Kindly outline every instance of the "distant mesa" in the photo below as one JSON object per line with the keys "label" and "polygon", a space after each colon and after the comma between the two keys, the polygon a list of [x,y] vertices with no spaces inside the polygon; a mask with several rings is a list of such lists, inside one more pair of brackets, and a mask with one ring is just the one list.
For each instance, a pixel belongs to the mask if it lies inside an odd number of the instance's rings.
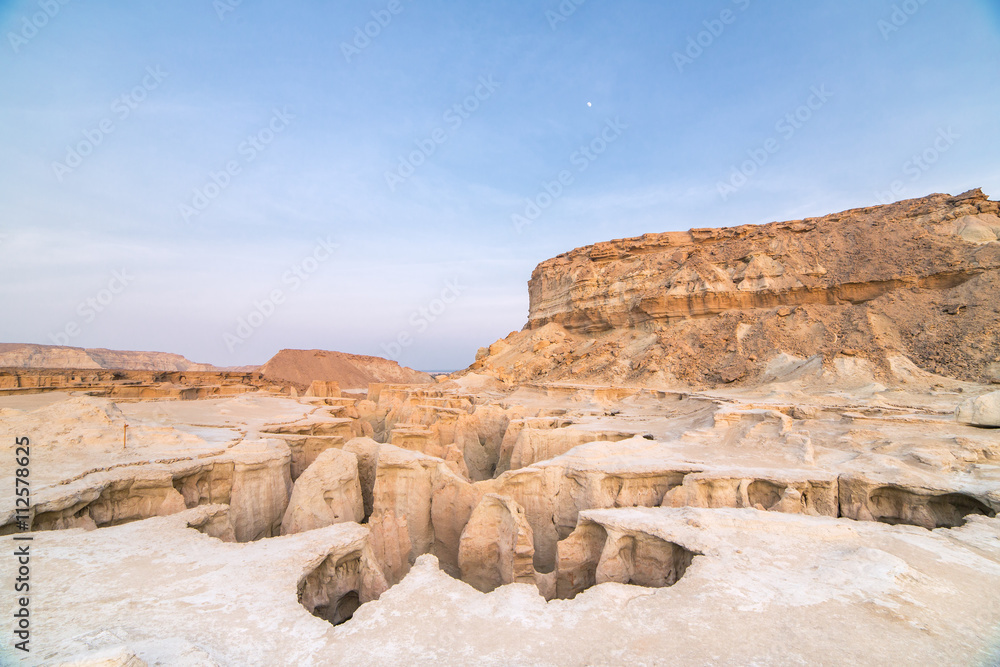
{"label": "distant mesa", "polygon": [[178,354],[161,352],[111,350],[102,348],[85,348],[34,344],[0,343],[0,368],[52,369],[99,369],[186,372],[214,372],[223,371],[252,372],[258,368],[254,366],[220,368],[212,365],[193,362]]}
{"label": "distant mesa", "polygon": [[279,383],[289,383],[305,389],[315,381],[337,382],[341,389],[366,389],[369,383],[433,383],[434,379],[430,374],[400,366],[397,362],[378,357],[323,350],[306,350],[284,349],[259,368],[264,379]]}

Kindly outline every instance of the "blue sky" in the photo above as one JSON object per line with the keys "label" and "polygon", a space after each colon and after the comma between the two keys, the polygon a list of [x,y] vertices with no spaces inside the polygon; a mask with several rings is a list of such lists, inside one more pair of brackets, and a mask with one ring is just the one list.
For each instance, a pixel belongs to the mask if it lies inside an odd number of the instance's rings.
{"label": "blue sky", "polygon": [[260,364],[281,348],[321,348],[387,356],[421,369],[456,369],[472,362],[476,349],[524,325],[528,303],[526,283],[535,264],[574,247],[644,233],[795,219],[898,199],[979,187],[1000,198],[1000,2],[968,0],[792,2],[783,0],[462,2],[383,0],[345,3],[213,0],[157,2],[0,1],[0,341],[170,351],[217,365]]}

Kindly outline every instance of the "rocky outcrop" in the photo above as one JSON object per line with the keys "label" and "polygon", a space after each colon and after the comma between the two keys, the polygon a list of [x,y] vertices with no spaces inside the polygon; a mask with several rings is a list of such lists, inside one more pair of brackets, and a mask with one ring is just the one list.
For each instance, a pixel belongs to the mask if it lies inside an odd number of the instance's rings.
{"label": "rocky outcrop", "polygon": [[927,484],[905,484],[878,474],[851,474],[839,476],[839,491],[841,516],[861,521],[876,521],[893,525],[900,524],[916,525],[931,530],[937,528],[951,528],[964,525],[970,515],[982,515],[994,518],[1000,506],[1000,499],[996,493],[974,494]]}
{"label": "rocky outcrop", "polygon": [[838,483],[836,475],[827,473],[786,471],[761,471],[745,470],[729,473],[718,471],[686,474],[681,485],[672,489],[665,495],[662,506],[667,507],[741,508],[745,507],[765,510],[839,517]]}
{"label": "rocky outcrop", "polygon": [[[535,569],[542,574],[552,571],[555,565],[557,541],[565,538],[576,528],[579,512],[589,509],[644,506],[653,507],[661,505],[667,493],[681,484],[687,471],[682,465],[672,470],[653,465],[651,470],[640,464],[627,469],[614,465],[612,453],[606,458],[597,452],[577,459],[558,459],[503,473],[497,479],[476,483],[476,489],[510,498],[525,510],[525,515],[533,531]],[[594,447],[604,445],[598,441]]]}
{"label": "rocky outcrop", "polygon": [[314,568],[309,571],[298,583],[298,599],[310,613],[337,626],[350,619],[361,604],[377,599],[388,587],[375,559],[367,539],[352,541],[346,545],[339,544]]}
{"label": "rocky outcrop", "polygon": [[456,447],[462,454],[466,469],[470,478],[475,481],[492,478],[496,474],[502,444],[510,422],[510,416],[506,410],[496,405],[477,406],[472,414],[463,414],[458,417],[455,429],[454,441]]}
{"label": "rocky outcrop", "polygon": [[377,357],[322,350],[299,350],[288,349],[280,351],[259,369],[264,378],[272,381],[292,383],[304,391],[312,387],[313,381],[334,382],[338,384],[338,389],[366,389],[369,383],[434,383],[433,378],[428,374],[400,366],[397,362]]}
{"label": "rocky outcrop", "polygon": [[943,194],[798,221],[653,234],[580,248],[538,265],[529,284],[530,310],[526,329],[481,351],[471,369],[514,383],[533,379],[592,378],[620,382],[686,382],[714,384],[757,381],[780,352],[803,359],[819,355],[827,363],[842,355],[870,362],[876,375],[891,378],[890,358],[905,356],[923,370],[971,381],[993,380],[1000,347],[1000,241],[1000,204],[975,190],[956,197]]}
{"label": "rocky outcrop", "polygon": [[328,449],[318,456],[295,482],[281,526],[281,534],[292,534],[343,522],[362,522],[365,516],[358,467],[358,458],[355,454],[337,449]]}
{"label": "rocky outcrop", "polygon": [[362,496],[365,521],[372,515],[374,501],[373,496],[377,472],[378,454],[381,444],[372,439],[367,437],[360,437],[349,440],[343,447],[343,451],[354,454],[357,460],[358,475]]}
{"label": "rocky outcrop", "polygon": [[509,498],[493,494],[486,494],[474,510],[462,533],[458,557],[462,580],[486,593],[502,585],[516,582],[534,584],[535,580],[532,531],[520,506]]}
{"label": "rocky outcrop", "polygon": [[454,573],[458,573],[458,555],[461,533],[481,495],[468,481],[457,476],[442,459],[388,445],[381,445],[378,450],[376,477],[373,490],[373,508],[369,523],[375,555],[390,586],[400,581],[419,555],[431,553],[438,557],[444,567]]}
{"label": "rocky outcrop", "polygon": [[504,454],[496,471],[515,470],[562,455],[580,444],[601,441],[613,442],[633,438],[634,433],[601,430],[597,431],[571,428],[534,428],[529,426],[520,429],[509,451],[509,458]]}
{"label": "rocky outcrop", "polygon": [[85,391],[90,395],[129,400],[162,398],[166,399],[187,400],[224,397],[257,391],[262,384],[258,375],[251,372],[217,371],[166,371],[52,368],[0,368],[0,395],[41,393],[56,390]]}
{"label": "rocky outcrop", "polygon": [[561,599],[571,599],[584,590],[598,584],[612,582],[657,588],[673,585],[682,577],[697,553],[646,531],[629,528],[601,519],[606,515],[596,512],[581,515],[577,528],[558,545],[556,596]]}
{"label": "rocky outcrop", "polygon": [[[32,530],[89,529],[118,525],[152,517],[168,515],[199,506],[222,504],[229,506],[227,519],[234,539],[240,543],[278,535],[292,488],[289,472],[290,452],[282,442],[273,440],[244,440],[230,447],[223,453],[198,459],[181,459],[139,462],[89,472],[56,485],[40,488],[26,520]],[[0,514],[0,535],[17,532],[17,514],[13,508]]]}
{"label": "rocky outcrop", "polygon": [[335,381],[314,380],[305,393],[305,397],[340,398],[341,394],[339,383]]}

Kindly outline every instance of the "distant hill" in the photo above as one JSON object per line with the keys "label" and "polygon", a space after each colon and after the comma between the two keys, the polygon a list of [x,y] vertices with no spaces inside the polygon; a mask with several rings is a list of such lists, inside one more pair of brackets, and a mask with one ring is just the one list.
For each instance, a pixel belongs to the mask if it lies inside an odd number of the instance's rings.
{"label": "distant hill", "polygon": [[108,369],[166,371],[219,371],[223,370],[246,371],[256,370],[256,367],[233,368],[218,368],[209,364],[195,363],[178,354],[161,352],[111,350],[102,348],[86,348],[32,344],[0,343],[0,367],[33,368]]}
{"label": "distant hill", "polygon": [[292,383],[306,387],[314,380],[337,381],[342,389],[366,389],[369,383],[434,383],[432,375],[401,366],[397,362],[379,357],[349,354],[335,351],[286,349],[279,352],[259,369],[265,379]]}

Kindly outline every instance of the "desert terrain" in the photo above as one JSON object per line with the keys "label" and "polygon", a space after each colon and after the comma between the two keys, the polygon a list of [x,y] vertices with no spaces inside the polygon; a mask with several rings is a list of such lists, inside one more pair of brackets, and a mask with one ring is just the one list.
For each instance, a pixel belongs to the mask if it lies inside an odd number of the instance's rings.
{"label": "desert terrain", "polygon": [[[284,350],[259,368],[219,369],[174,355],[0,345],[0,476],[10,487],[17,474],[16,439],[30,439],[30,509],[19,509],[11,492],[0,495],[0,541],[7,552],[31,538],[31,649],[24,665],[219,665],[1000,665],[1000,310],[1000,204],[974,189],[790,222],[647,235],[581,247],[539,264],[529,281],[530,309],[524,328],[483,347],[468,369],[437,379],[383,359],[316,350]],[[16,625],[0,626],[0,644],[14,646]]]}

